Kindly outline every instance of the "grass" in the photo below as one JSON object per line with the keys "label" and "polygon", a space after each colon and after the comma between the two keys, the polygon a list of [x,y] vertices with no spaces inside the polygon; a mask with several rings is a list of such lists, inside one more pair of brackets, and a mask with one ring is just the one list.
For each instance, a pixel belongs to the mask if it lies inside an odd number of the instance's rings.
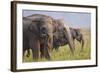
{"label": "grass", "polygon": [[[90,41],[91,43],[90,39],[91,39],[90,35],[90,31],[88,30],[84,30],[86,29],[82,30],[82,34],[83,32],[85,42],[83,52],[80,52],[81,48],[81,47],[80,43],[75,40],[75,49],[74,53],[75,51],[74,55],[72,55],[70,49],[68,45],[63,46],[59,47],[59,50],[58,51],[54,50],[51,52],[50,51],[51,61],[58,61],[71,60],[83,60],[90,59],[91,58],[90,53],[91,55],[91,49],[90,45],[91,47],[90,43],[91,45]],[[33,62],[34,61],[32,57],[32,52],[30,49],[31,55],[28,57],[24,56],[23,62]],[[49,61],[44,58],[41,59],[40,57],[39,61]]]}

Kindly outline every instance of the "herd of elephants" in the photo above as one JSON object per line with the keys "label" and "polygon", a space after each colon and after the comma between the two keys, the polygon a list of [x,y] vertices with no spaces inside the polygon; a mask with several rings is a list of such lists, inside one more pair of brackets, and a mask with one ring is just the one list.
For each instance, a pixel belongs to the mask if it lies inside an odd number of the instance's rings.
{"label": "herd of elephants", "polygon": [[32,51],[32,55],[34,60],[38,61],[39,58],[44,58],[48,60],[52,60],[50,54],[50,53],[53,49],[58,50],[60,46],[62,46],[68,44],[69,46],[69,48],[72,54],[74,55],[75,43],[74,41],[76,40],[79,41],[80,45],[81,43],[81,47],[80,51],[84,50],[83,49],[84,43],[84,39],[81,31],[79,30],[81,29],[69,27],[68,24],[63,21],[64,20],[59,19],[55,19],[52,17],[47,15],[41,14],[34,14],[26,17],[23,17],[23,56],[25,55],[25,51],[27,51],[26,57],[27,55],[27,57],[30,56],[30,48]]}

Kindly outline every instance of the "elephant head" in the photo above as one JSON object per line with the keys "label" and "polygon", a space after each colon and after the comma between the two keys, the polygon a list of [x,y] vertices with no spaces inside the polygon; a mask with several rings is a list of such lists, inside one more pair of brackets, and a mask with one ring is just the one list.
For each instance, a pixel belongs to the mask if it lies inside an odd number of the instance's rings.
{"label": "elephant head", "polygon": [[[63,20],[59,19],[57,20],[56,21],[57,25],[58,24],[57,30],[54,34],[54,38],[53,42],[54,48],[58,48],[58,47],[63,45],[68,44],[72,53],[73,54],[74,54],[74,50],[73,52],[74,48],[73,43],[72,36],[70,32],[69,26],[66,24],[65,23]],[[64,39],[64,40],[63,41],[63,39]]]}
{"label": "elephant head", "polygon": [[32,21],[32,23],[29,27],[29,30],[35,33],[38,33],[39,36],[37,37],[43,38],[47,36],[50,36],[53,31],[54,30],[50,30],[53,28],[52,23],[53,22],[51,17],[45,15],[39,14],[33,14],[33,15],[26,17]]}

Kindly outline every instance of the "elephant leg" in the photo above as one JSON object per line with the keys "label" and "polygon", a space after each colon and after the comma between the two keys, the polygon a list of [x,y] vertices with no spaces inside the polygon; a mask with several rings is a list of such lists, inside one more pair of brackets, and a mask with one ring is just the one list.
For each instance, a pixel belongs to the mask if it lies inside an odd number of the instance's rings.
{"label": "elephant leg", "polygon": [[48,39],[47,36],[44,40],[44,43],[43,52],[46,59],[50,60],[49,47],[48,43]]}
{"label": "elephant leg", "polygon": [[33,59],[36,61],[38,61],[39,57],[39,53],[40,45],[39,40],[35,38],[36,39],[31,39],[30,42],[30,46],[32,50]]}
{"label": "elephant leg", "polygon": [[24,63],[24,56],[25,50],[23,50],[23,54],[22,52],[23,55],[22,60]]}
{"label": "elephant leg", "polygon": [[84,43],[84,39],[82,38],[80,42],[81,44],[81,51],[79,52],[83,52]]}
{"label": "elephant leg", "polygon": [[30,50],[28,48],[27,53],[27,55],[25,56],[29,57],[30,55]]}
{"label": "elephant leg", "polygon": [[44,48],[43,51],[44,51],[44,55],[46,59],[50,60],[50,55],[48,49]]}
{"label": "elephant leg", "polygon": [[39,47],[41,47],[40,50],[40,57],[43,58],[44,57],[44,53],[42,52],[44,52],[43,48],[43,44]]}
{"label": "elephant leg", "polygon": [[74,55],[74,49],[70,43],[69,42],[69,46],[72,54]]}
{"label": "elephant leg", "polygon": [[73,45],[74,49],[73,49],[75,52],[75,39],[73,39]]}
{"label": "elephant leg", "polygon": [[80,45],[81,43],[81,48],[80,52],[84,51],[83,50],[84,44],[84,39],[82,34],[78,36],[81,36],[77,39],[75,40],[79,41]]}
{"label": "elephant leg", "polygon": [[40,50],[41,53],[40,54],[41,58],[45,57],[46,59],[50,60],[50,56],[47,48],[44,48],[44,46],[42,44]]}
{"label": "elephant leg", "polygon": [[25,51],[28,51],[29,49],[29,43],[24,37],[23,41],[24,39],[23,44],[23,57],[26,56],[28,55],[25,55]]}
{"label": "elephant leg", "polygon": [[74,54],[74,51],[75,47],[74,47],[72,35],[71,36],[70,30],[68,26],[66,27],[65,25],[66,29],[66,40],[67,40],[72,54]]}

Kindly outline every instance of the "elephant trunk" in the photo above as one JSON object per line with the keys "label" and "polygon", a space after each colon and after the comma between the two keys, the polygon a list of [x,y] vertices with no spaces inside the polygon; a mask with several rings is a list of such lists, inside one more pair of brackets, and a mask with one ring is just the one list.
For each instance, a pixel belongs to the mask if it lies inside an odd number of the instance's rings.
{"label": "elephant trunk", "polygon": [[47,41],[48,43],[48,37],[45,37],[44,40],[44,48],[42,49],[44,49],[43,53],[46,59],[50,60],[50,57],[48,44]]}
{"label": "elephant trunk", "polygon": [[66,37],[70,48],[72,54],[74,54],[74,50],[75,48],[73,42],[72,36],[70,32],[69,26],[65,24],[66,33]]}
{"label": "elephant trunk", "polygon": [[74,50],[75,48],[73,43],[72,36],[69,36],[67,40],[68,40],[69,46],[72,54],[74,54]]}

